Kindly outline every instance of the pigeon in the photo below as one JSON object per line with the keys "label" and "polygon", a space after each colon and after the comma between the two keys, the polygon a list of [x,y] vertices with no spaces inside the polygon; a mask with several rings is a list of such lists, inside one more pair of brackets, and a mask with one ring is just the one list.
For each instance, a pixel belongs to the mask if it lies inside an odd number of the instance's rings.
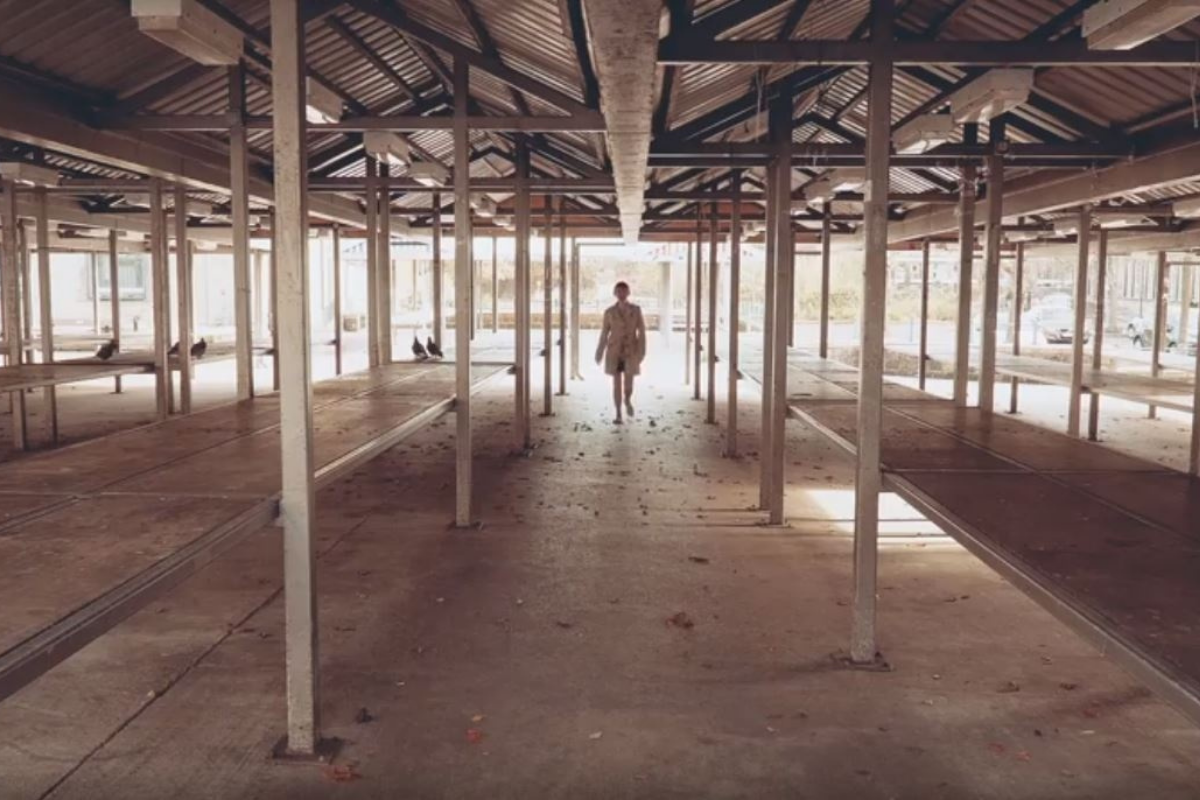
{"label": "pigeon", "polygon": [[418,360],[425,360],[429,358],[429,354],[420,342],[418,337],[414,335],[413,342],[411,347],[414,357]]}
{"label": "pigeon", "polygon": [[178,341],[172,345],[168,351],[168,355],[175,356],[173,355],[178,355],[180,346]]}
{"label": "pigeon", "polygon": [[207,349],[207,343],[203,336],[200,340],[192,344],[190,351],[191,356],[198,359],[203,357]]}
{"label": "pigeon", "polygon": [[108,360],[119,350],[116,339],[112,339],[98,347],[95,353],[96,357],[102,360]]}
{"label": "pigeon", "polygon": [[444,357],[444,353],[435,341],[431,337],[427,337],[426,347],[430,356],[440,359]]}

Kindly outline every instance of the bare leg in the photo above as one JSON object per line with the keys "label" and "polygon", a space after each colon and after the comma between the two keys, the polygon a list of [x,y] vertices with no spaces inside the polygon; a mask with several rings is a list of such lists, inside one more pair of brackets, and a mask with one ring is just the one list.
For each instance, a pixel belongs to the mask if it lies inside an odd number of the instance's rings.
{"label": "bare leg", "polygon": [[629,416],[633,416],[634,412],[634,408],[632,404],[632,399],[634,387],[634,374],[628,371],[624,373],[624,394],[625,408],[626,412]]}
{"label": "bare leg", "polygon": [[621,401],[622,373],[618,373],[613,376],[613,397],[616,415],[614,421],[617,425],[622,423],[622,406]]}

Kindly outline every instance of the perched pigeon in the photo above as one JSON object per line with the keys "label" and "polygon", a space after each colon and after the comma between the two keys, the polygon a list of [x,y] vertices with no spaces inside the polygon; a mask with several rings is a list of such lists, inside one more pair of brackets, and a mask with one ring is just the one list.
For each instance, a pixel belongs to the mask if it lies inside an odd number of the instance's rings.
{"label": "perched pigeon", "polygon": [[430,356],[437,358],[444,358],[444,353],[438,345],[431,337],[427,337],[426,348]]}
{"label": "perched pigeon", "polygon": [[200,340],[192,344],[190,351],[191,356],[198,359],[203,357],[207,349],[207,343],[203,336]]}
{"label": "perched pigeon", "polygon": [[102,360],[108,360],[119,350],[116,339],[112,339],[98,347],[95,353],[96,357]]}
{"label": "perched pigeon", "polygon": [[414,335],[413,342],[411,347],[414,357],[418,360],[425,360],[429,358],[429,354],[420,342],[418,337]]}
{"label": "perched pigeon", "polygon": [[178,341],[170,347],[168,351],[168,355],[178,355],[180,346]]}

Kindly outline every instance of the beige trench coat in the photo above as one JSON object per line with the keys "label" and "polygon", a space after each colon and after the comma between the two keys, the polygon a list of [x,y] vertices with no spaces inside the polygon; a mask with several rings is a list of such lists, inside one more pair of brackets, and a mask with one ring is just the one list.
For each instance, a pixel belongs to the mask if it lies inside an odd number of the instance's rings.
{"label": "beige trench coat", "polygon": [[641,308],[635,304],[618,302],[606,309],[603,318],[603,325],[596,355],[597,362],[604,358],[604,367],[607,375],[617,375],[619,366],[623,361],[625,371],[632,375],[640,375],[640,366],[646,352],[646,330]]}

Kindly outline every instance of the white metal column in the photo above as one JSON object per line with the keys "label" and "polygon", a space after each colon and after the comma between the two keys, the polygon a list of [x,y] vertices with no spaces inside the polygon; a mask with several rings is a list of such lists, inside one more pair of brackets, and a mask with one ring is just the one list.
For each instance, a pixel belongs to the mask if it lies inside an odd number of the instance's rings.
{"label": "white metal column", "polygon": [[567,248],[567,216],[563,212],[561,200],[558,207],[560,212],[559,231],[559,295],[558,340],[556,346],[559,358],[559,395],[567,395],[567,328],[568,306],[567,300],[568,284],[566,248]]}
{"label": "white metal column", "polygon": [[491,238],[491,326],[493,335],[497,333],[499,329],[498,316],[498,242],[497,238],[494,234]]}
{"label": "white metal column", "polygon": [[830,301],[831,281],[831,259],[832,207],[831,202],[824,202],[821,233],[820,314],[818,352],[819,357],[823,359],[828,358],[829,350]]}
{"label": "white metal column", "polygon": [[992,151],[987,158],[987,193],[985,233],[986,241],[981,318],[981,346],[979,376],[979,407],[989,413],[994,412],[994,398],[997,348],[997,327],[1003,194],[1004,190],[1003,159],[998,151],[1004,131],[999,121],[993,121],[990,146]]}
{"label": "white metal column", "polygon": [[971,164],[964,164],[961,168],[962,173],[959,206],[959,278],[954,380],[953,385],[953,399],[956,406],[965,407],[968,402],[968,388],[970,364],[971,314],[972,296],[972,278],[975,242],[974,221],[976,167]]}
{"label": "white metal column", "polygon": [[[1014,356],[1019,356],[1021,351],[1022,319],[1024,291],[1024,269],[1025,247],[1024,242],[1018,242],[1016,246],[1016,257],[1014,287],[1014,298],[1012,312],[1012,347],[1011,351]],[[1010,380],[1010,413],[1014,414],[1018,413],[1019,393],[1019,379],[1013,376]]]}
{"label": "white metal column", "polygon": [[246,400],[254,396],[253,341],[251,314],[249,199],[248,194],[249,170],[249,157],[245,120],[245,67],[241,64],[229,68],[229,111],[233,120],[230,131],[232,248],[233,256],[235,342],[235,356],[237,379],[237,399]]}
{"label": "white metal column", "polygon": [[1077,261],[1074,292],[1075,314],[1073,330],[1071,383],[1068,413],[1068,435],[1075,437],[1080,436],[1082,391],[1084,364],[1084,350],[1085,322],[1088,294],[1089,245],[1091,217],[1091,209],[1086,205],[1079,210],[1079,223]]}
{"label": "white metal column", "polygon": [[[111,340],[115,346],[115,351],[120,353],[120,334],[121,326],[120,303],[119,257],[118,250],[118,231],[114,229],[109,231],[108,240],[109,277],[110,287],[110,314]],[[115,393],[122,393],[122,380],[120,375],[114,377]]]}
{"label": "white metal column", "polygon": [[[367,157],[365,161],[365,179],[366,231],[364,245],[366,257],[366,299],[368,322],[368,362],[370,367],[375,367],[381,364],[381,355],[379,346],[381,321],[378,301],[379,281],[378,213],[377,164],[373,158]],[[434,337],[440,341],[435,330]]]}
{"label": "white metal column", "polygon": [[[0,260],[0,293],[3,297],[3,323],[5,338],[5,352],[7,366],[22,364],[22,342],[21,303],[18,276],[18,228],[16,185],[12,180],[0,180],[0,219],[3,251]],[[29,446],[27,441],[25,396],[22,391],[10,392],[12,436],[14,448],[24,450]]]}
{"label": "white metal column", "polygon": [[166,222],[163,210],[161,180],[151,179],[149,195],[151,236],[150,245],[152,268],[152,306],[154,321],[154,339],[157,417],[161,421],[167,419],[170,413],[172,389],[168,355],[170,331],[169,326],[169,284],[166,246]]}
{"label": "white metal column", "polygon": [[343,287],[341,241],[340,225],[334,224],[332,228],[332,244],[333,300],[334,347],[335,374],[341,375],[343,371],[343,352],[344,346],[342,325],[343,309]]}
{"label": "white metal column", "polygon": [[456,395],[456,508],[455,523],[458,528],[472,525],[471,335],[473,264],[471,253],[472,226],[470,200],[470,143],[467,117],[469,94],[469,65],[462,57],[454,60],[454,112],[455,262],[455,327],[456,349],[455,355]]}
{"label": "white metal column", "polygon": [[919,339],[917,372],[918,376],[918,389],[925,391],[927,380],[928,352],[928,315],[930,268],[930,241],[926,238],[922,243],[921,284],[919,319]]}
{"label": "white metal column", "polygon": [[692,377],[692,349],[694,345],[693,330],[693,307],[692,303],[693,291],[693,255],[694,245],[690,240],[687,244],[686,270],[685,307],[685,348],[684,352],[685,386],[690,385]]}
{"label": "white metal column", "polygon": [[782,91],[769,110],[769,126],[774,158],[775,182],[770,185],[775,205],[767,212],[774,217],[775,248],[774,323],[772,351],[771,412],[768,446],[769,476],[768,518],[771,524],[782,525],[785,521],[786,434],[788,393],[788,363],[787,328],[789,320],[787,306],[790,301],[794,253],[794,233],[791,222],[791,181],[792,171],[790,150],[793,109],[791,91]]}
{"label": "white metal column", "polygon": [[[1098,240],[1097,259],[1096,308],[1093,337],[1092,369],[1098,371],[1102,369],[1103,363],[1102,351],[1104,335],[1107,268],[1108,230],[1101,228]],[[1092,441],[1098,441],[1100,397],[1099,393],[1093,390],[1090,395],[1088,430],[1088,438]]]}
{"label": "white metal column", "polygon": [[866,178],[864,193],[864,262],[859,389],[857,411],[857,455],[855,492],[854,581],[850,657],[855,664],[872,664],[877,657],[876,616],[879,503],[882,480],[880,459],[882,435],[884,346],[886,319],[889,167],[893,69],[890,56],[893,33],[891,0],[872,0],[871,42],[886,53],[870,65],[868,83]]}
{"label": "white metal column", "polygon": [[530,198],[528,185],[530,160],[527,140],[518,135],[516,143],[516,182],[514,202],[515,218],[515,328],[514,336],[516,347],[516,417],[517,449],[527,451],[532,447],[531,430],[531,386],[530,373],[531,363],[530,210]]}
{"label": "white metal column", "polygon": [[379,164],[379,173],[377,228],[377,265],[376,310],[379,320],[378,332],[379,340],[378,347],[380,364],[390,364],[393,360],[392,294],[391,223],[390,185],[389,170],[386,164]]}
{"label": "white metal column", "polygon": [[191,260],[190,243],[187,231],[187,202],[185,186],[177,184],[174,190],[174,214],[175,230],[177,319],[179,332],[177,360],[180,379],[179,394],[179,412],[185,414],[191,413],[192,361],[190,352],[192,344],[191,279]]}
{"label": "white metal column", "polygon": [[729,238],[730,266],[728,321],[727,374],[727,414],[725,456],[732,458],[738,456],[738,386],[739,376],[740,296],[741,214],[741,172],[735,172],[733,178]]}
{"label": "white metal column", "polygon": [[298,0],[271,0],[273,132],[276,215],[277,328],[279,336],[282,495],[280,517],[284,531],[284,555],[287,693],[287,752],[301,756],[316,756],[320,739],[318,630],[314,535],[313,429],[310,360],[307,219],[307,174],[304,105],[304,47]]}
{"label": "white metal column", "polygon": [[433,191],[432,198],[433,217],[432,222],[432,265],[431,269],[433,314],[432,327],[432,337],[436,343],[444,348],[444,300],[443,296],[444,286],[442,246],[441,194]]}
{"label": "white metal column", "polygon": [[719,216],[717,204],[713,204],[710,208],[711,215],[710,224],[708,296],[708,309],[707,354],[706,423],[713,424],[717,423],[716,407],[717,331],[719,268],[718,248],[719,242]]}
{"label": "white metal column", "polygon": [[580,290],[581,256],[581,246],[576,240],[572,239],[571,289],[570,294],[571,300],[570,329],[572,378],[576,380],[582,380],[580,352],[580,322],[581,294]]}
{"label": "white metal column", "polygon": [[[47,208],[47,195],[45,187],[36,187],[35,192],[36,214],[36,236],[38,259],[40,341],[42,363],[54,363],[54,335],[51,264],[52,260],[49,244],[49,224]],[[58,432],[57,392],[55,387],[51,385],[42,389],[45,416],[44,423],[49,443],[57,444]]]}
{"label": "white metal column", "polygon": [[703,206],[698,204],[697,210],[696,247],[694,293],[694,312],[693,319],[695,348],[693,352],[693,361],[694,383],[693,398],[699,401],[702,397],[702,380],[701,361],[703,321]]}
{"label": "white metal column", "polygon": [[773,166],[765,169],[764,181],[766,198],[764,307],[763,326],[763,344],[761,368],[760,475],[760,488],[759,507],[765,511],[769,508],[772,478],[771,463],[769,456],[772,431],[773,371],[775,295],[777,282],[776,277],[777,266],[775,256],[776,246],[775,222],[777,214],[775,210],[777,194],[774,189],[776,178],[776,171]]}
{"label": "white metal column", "polygon": [[552,400],[553,328],[552,312],[553,298],[553,278],[552,245],[553,224],[551,196],[547,195],[543,197],[544,212],[543,249],[544,260],[543,264],[542,347],[543,373],[543,405],[542,416],[547,417],[553,415]]}
{"label": "white metal column", "polygon": [[[1164,343],[1166,320],[1166,291],[1168,284],[1170,267],[1165,250],[1157,253],[1156,278],[1154,294],[1155,312],[1152,340],[1150,373],[1152,377],[1158,377],[1161,371],[1161,354]],[[1148,417],[1152,419],[1157,418],[1157,409],[1156,405],[1150,405],[1148,411]]]}

